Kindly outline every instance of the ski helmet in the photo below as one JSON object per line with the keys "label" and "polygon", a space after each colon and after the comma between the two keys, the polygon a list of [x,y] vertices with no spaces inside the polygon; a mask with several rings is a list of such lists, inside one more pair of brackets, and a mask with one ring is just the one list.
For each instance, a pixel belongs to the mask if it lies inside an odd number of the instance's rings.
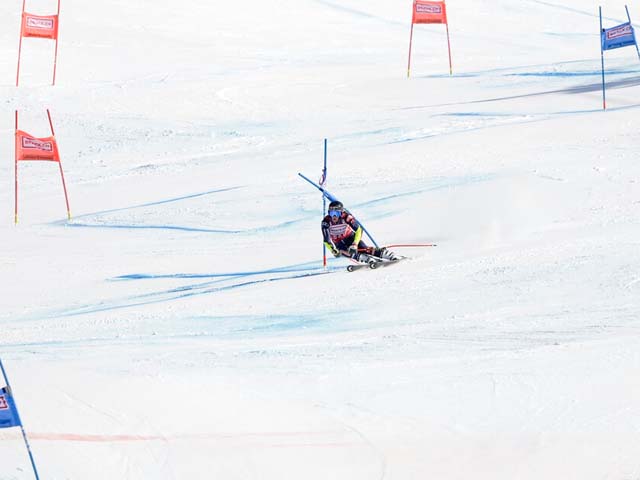
{"label": "ski helmet", "polygon": [[328,208],[328,211],[338,211],[342,212],[344,209],[344,208],[343,204],[339,201],[335,200],[337,201],[331,201]]}

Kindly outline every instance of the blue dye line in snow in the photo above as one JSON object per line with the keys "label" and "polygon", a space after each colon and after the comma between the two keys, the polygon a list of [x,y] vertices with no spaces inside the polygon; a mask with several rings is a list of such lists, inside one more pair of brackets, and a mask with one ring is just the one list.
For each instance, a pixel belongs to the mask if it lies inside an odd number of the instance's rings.
{"label": "blue dye line in snow", "polygon": [[223,283],[231,279],[237,278],[241,278],[241,276],[219,278],[215,280],[177,287],[169,289],[163,292],[155,292],[144,294],[138,295],[133,298],[143,298],[156,297],[159,295],[164,295],[178,293],[188,291],[195,291],[200,289],[207,288],[215,284]]}
{"label": "blue dye line in snow", "polygon": [[[8,349],[13,348],[22,350],[26,347],[62,347],[77,346],[89,348],[107,345],[133,345],[138,346],[142,340],[148,346],[162,346],[168,341],[174,341],[178,339],[199,339],[229,337],[240,335],[245,336],[254,332],[262,335],[290,330],[305,329],[331,323],[331,331],[334,332],[345,327],[339,318],[351,316],[354,311],[333,311],[319,312],[308,314],[246,315],[235,315],[223,316],[207,315],[162,319],[164,325],[177,322],[180,327],[176,330],[160,327],[161,333],[147,333],[137,334],[114,338],[110,336],[106,338],[92,337],[79,339],[57,340],[47,340],[26,342],[4,343],[3,348]],[[246,353],[257,355],[268,355],[273,350],[254,350]],[[185,324],[187,329],[196,330],[185,332]]]}
{"label": "blue dye line in snow", "polygon": [[74,220],[70,221],[63,220],[53,223],[62,224],[67,227],[86,228],[119,229],[138,229],[167,230],[202,233],[210,233],[230,235],[245,234],[250,234],[273,231],[281,228],[285,228],[307,220],[304,218],[279,223],[275,225],[259,227],[242,230],[233,230],[211,229],[199,227],[190,227],[174,225],[146,225],[124,224],[115,224],[103,223],[99,224],[83,223],[79,223]]}
{"label": "blue dye line in snow", "polygon": [[[334,311],[328,310],[305,314],[298,314],[248,315],[222,316],[200,316],[187,318],[186,321],[205,323],[216,322],[219,328],[215,332],[215,336],[244,334],[254,332],[261,333],[277,332],[305,328],[323,323],[333,323],[330,331],[335,332],[345,325],[342,319],[352,317],[357,310],[346,310]],[[261,354],[268,354],[270,350],[256,350],[246,353]],[[220,326],[221,322],[231,323],[230,328],[224,329],[224,325]],[[197,337],[210,336],[213,334],[204,334],[198,333]]]}
{"label": "blue dye line in snow", "polygon": [[[503,77],[515,71],[526,69],[546,68],[547,69],[554,66],[561,66],[573,64],[584,64],[586,60],[572,60],[570,61],[553,63],[551,64],[534,64],[515,66],[499,67],[488,69],[457,73],[452,76],[456,77],[467,78],[472,78],[485,76],[489,76],[493,74],[501,74]],[[429,74],[418,76],[418,78],[450,78],[450,74]]]}
{"label": "blue dye line in snow", "polygon": [[188,274],[190,273],[162,274],[143,274],[139,273],[123,275],[112,278],[113,281],[128,280],[157,279],[187,279],[210,278],[245,276],[266,274],[273,273],[283,273],[304,271],[309,270],[310,264],[298,265],[253,271],[249,271],[222,273]]}
{"label": "blue dye line in snow", "polygon": [[[558,71],[549,71],[531,72],[513,73],[507,74],[504,76],[529,77],[574,77],[597,76],[601,76],[601,71],[591,70],[593,71],[568,71],[564,72]],[[625,70],[621,69],[614,69],[606,71],[608,75],[612,75],[635,74],[640,73],[640,69],[629,69]]]}
{"label": "blue dye line in snow", "polygon": [[[395,144],[402,143],[425,140],[437,136],[446,136],[493,128],[502,127],[506,125],[514,125],[541,121],[543,119],[537,118],[528,118],[524,120],[511,122],[507,124],[502,123],[494,124],[496,123],[480,125],[472,127],[463,127],[456,130],[452,130],[444,132],[432,132],[400,139],[388,141],[387,144]],[[468,102],[472,104],[477,102]]]}
{"label": "blue dye line in snow", "polygon": [[182,201],[218,193],[222,193],[239,189],[243,187],[236,186],[203,192],[142,204],[107,210],[76,216],[72,221],[64,220],[52,222],[57,225],[60,224],[68,227],[85,228],[124,229],[145,229],[168,230],[192,232],[205,233],[228,234],[237,234],[244,232],[241,230],[235,230],[213,229],[194,227],[190,227],[175,225],[138,225],[134,224],[92,223],[87,223],[77,222],[77,219],[106,215],[112,213],[126,211]]}
{"label": "blue dye line in snow", "polygon": [[306,328],[310,326],[319,324],[331,317],[325,314],[324,318],[313,315],[272,315],[270,316],[255,318],[256,322],[252,325],[245,325],[241,327],[233,329],[230,333],[237,334],[241,334],[253,332],[263,333],[268,332],[279,332],[301,328]]}
{"label": "blue dye line in snow", "polygon": [[[601,75],[601,70],[575,71],[541,71],[519,72],[514,72],[515,68],[510,68],[511,72],[501,74],[500,77],[536,77],[547,78],[593,77]],[[485,76],[491,72],[488,71],[484,72],[471,72],[454,74],[453,76],[459,78],[472,78]],[[636,74],[640,72],[638,69],[613,69],[607,72],[607,74],[614,75]],[[416,78],[450,78],[449,74],[431,74]],[[407,109],[412,107],[403,107]]]}
{"label": "blue dye line in snow", "polygon": [[[344,267],[332,267],[325,269],[319,268],[313,271],[278,277],[273,277],[244,281],[240,283],[209,288],[210,284],[206,284],[186,286],[161,292],[152,293],[130,297],[120,302],[116,301],[107,304],[91,305],[87,305],[63,311],[53,315],[53,317],[68,317],[147,305],[172,301],[197,296],[212,294],[260,284],[288,280],[312,277],[333,273],[337,271],[343,271]],[[237,275],[241,278],[250,275]],[[218,283],[223,280],[219,280],[211,283]]]}
{"label": "blue dye line in snow", "polygon": [[[333,272],[330,270],[312,273],[305,273],[274,278],[269,278],[257,280],[252,280],[240,283],[194,292],[188,287],[184,287],[179,291],[186,292],[171,297],[130,304],[120,305],[116,305],[109,307],[99,307],[88,311],[68,314],[67,316],[71,316],[84,313],[91,313],[100,311],[120,309],[135,306],[147,305],[151,304],[203,295],[211,294],[245,287],[265,283],[304,278],[327,274]],[[170,291],[168,293],[180,293]]]}
{"label": "blue dye line in snow", "polygon": [[[440,107],[489,103],[538,96],[563,93],[571,95],[574,94],[587,93],[601,90],[601,84],[594,84],[572,87],[565,89],[501,97],[452,103],[450,104],[428,105],[409,107],[403,107],[403,109],[420,109]],[[453,131],[428,133],[423,135],[392,141],[389,143],[402,143],[411,141],[422,140],[436,136],[445,135],[450,135],[458,133],[504,126],[506,124],[489,124],[470,128],[466,128]],[[543,121],[551,116],[557,115],[580,114],[590,113],[601,111],[601,109],[584,109],[582,110],[572,110],[553,112],[548,112],[544,114],[536,113],[537,118],[527,118],[521,121],[512,122],[507,125],[513,125]],[[611,82],[607,87],[611,89],[622,88],[640,85],[640,78],[630,78]],[[619,110],[623,109],[638,108],[637,104],[620,107],[613,107],[609,110]],[[519,115],[530,117],[531,114],[523,113]],[[492,114],[481,114],[484,115],[495,116]],[[443,115],[455,115],[452,113]]]}
{"label": "blue dye line in snow", "polygon": [[[138,229],[165,230],[198,233],[206,233],[227,235],[250,234],[272,232],[283,228],[287,228],[307,221],[311,215],[316,215],[310,213],[301,218],[282,222],[274,225],[253,228],[242,230],[232,230],[212,229],[172,225],[146,225],[124,224],[102,224],[80,223],[74,221],[59,221],[53,223],[64,225],[65,227],[84,228],[125,229]],[[387,196],[376,199],[360,204],[354,204],[354,207],[377,203],[386,199],[416,195],[438,188],[445,188],[453,186],[458,186],[480,180],[468,177],[464,177],[458,181],[455,179],[448,184],[441,185],[424,189]],[[422,139],[433,135],[428,135],[417,137],[392,141],[389,143],[398,143]],[[177,201],[178,199],[150,203],[143,206],[155,205],[172,201]],[[97,214],[112,212],[118,210],[111,210]],[[193,196],[199,196],[204,194],[197,194]],[[217,190],[224,191],[232,189]],[[180,198],[190,198],[191,196]],[[85,214],[83,217],[90,216]]]}
{"label": "blue dye line in snow", "polygon": [[210,195],[217,193],[222,193],[239,189],[243,187],[231,187],[219,189],[178,197],[142,204],[119,208],[102,211],[77,216],[73,218],[85,218],[117,212],[125,211],[152,206],[155,206],[168,203],[172,203]]}
{"label": "blue dye line in snow", "polygon": [[[529,76],[534,77],[558,78],[569,77],[585,77],[592,76],[597,77],[601,75],[601,70],[582,70],[550,71],[552,67],[562,67],[567,65],[578,64],[582,65],[589,62],[585,60],[573,60],[571,61],[554,63],[552,64],[538,64],[495,68],[463,73],[456,73],[453,77],[466,78],[470,78],[481,77],[496,74],[504,77],[519,76],[525,77]],[[463,102],[403,107],[399,107],[393,110],[401,110],[452,106],[461,104],[476,103],[506,99],[517,98],[553,93],[562,93],[566,90],[553,90],[515,96]],[[635,68],[613,68],[607,71],[607,75],[623,75],[638,74],[640,70]],[[433,74],[431,75],[424,75],[416,78],[450,78],[449,74]]]}
{"label": "blue dye line in snow", "polygon": [[226,230],[210,229],[194,227],[190,227],[166,225],[145,225],[123,224],[98,224],[78,223],[74,221],[68,222],[64,222],[66,227],[83,228],[119,229],[135,229],[170,230],[203,233],[230,234],[238,234],[243,233],[246,231],[238,230]]}
{"label": "blue dye line in snow", "polygon": [[[599,91],[602,87],[601,83],[595,83],[591,84],[573,87],[559,91],[558,93],[574,94],[594,92],[595,91]],[[636,77],[631,77],[633,78],[629,78],[612,81],[607,83],[607,89],[617,89],[636,86],[640,85],[640,78]],[[549,92],[552,93],[557,93],[555,92]]]}

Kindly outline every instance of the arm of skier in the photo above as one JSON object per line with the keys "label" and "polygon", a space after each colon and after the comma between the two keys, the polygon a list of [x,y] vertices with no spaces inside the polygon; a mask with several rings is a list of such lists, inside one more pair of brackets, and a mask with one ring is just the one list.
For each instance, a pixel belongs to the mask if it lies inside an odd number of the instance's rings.
{"label": "arm of skier", "polygon": [[323,240],[324,244],[334,257],[338,257],[341,255],[339,251],[336,247],[331,239],[329,232],[329,224],[324,219],[322,223],[322,227]]}

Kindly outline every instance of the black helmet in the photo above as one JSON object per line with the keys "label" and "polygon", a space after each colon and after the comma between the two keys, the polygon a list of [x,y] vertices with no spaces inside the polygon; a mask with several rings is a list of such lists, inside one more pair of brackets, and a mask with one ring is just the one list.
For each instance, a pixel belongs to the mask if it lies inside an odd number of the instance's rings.
{"label": "black helmet", "polygon": [[337,201],[331,201],[328,207],[328,211],[343,211],[344,209],[342,202],[335,200]]}

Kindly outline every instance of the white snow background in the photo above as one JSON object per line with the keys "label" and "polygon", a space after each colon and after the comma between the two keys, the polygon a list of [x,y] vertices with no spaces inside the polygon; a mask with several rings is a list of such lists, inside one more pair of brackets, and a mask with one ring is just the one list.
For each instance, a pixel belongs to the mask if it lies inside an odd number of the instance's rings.
{"label": "white snow background", "polygon": [[[640,61],[634,47],[605,52],[608,111],[602,112],[598,3],[582,0],[449,0],[448,7],[454,75],[450,77],[444,25],[415,26],[411,78],[406,75],[411,9],[410,0],[96,1],[62,0],[57,83],[50,87],[53,41],[24,39],[19,89],[14,86],[22,1],[6,0],[0,6],[0,350],[42,479],[329,479],[333,480],[478,479],[640,479]],[[345,260],[330,259],[327,271],[321,267],[322,195],[296,175],[300,171],[316,181],[322,171],[323,139],[328,138],[328,189],[350,207],[380,245],[436,243],[437,247],[394,249],[411,259],[384,270],[347,273]],[[74,217],[68,222],[57,164],[21,162],[19,224],[13,225],[13,110],[20,110],[20,127],[35,136],[49,135],[46,108],[50,108]],[[0,479],[34,478],[18,428],[0,430]],[[605,28],[627,21],[623,1],[602,0]],[[28,13],[54,14],[55,0],[28,0]],[[630,1],[631,18],[640,20],[640,1]]]}

